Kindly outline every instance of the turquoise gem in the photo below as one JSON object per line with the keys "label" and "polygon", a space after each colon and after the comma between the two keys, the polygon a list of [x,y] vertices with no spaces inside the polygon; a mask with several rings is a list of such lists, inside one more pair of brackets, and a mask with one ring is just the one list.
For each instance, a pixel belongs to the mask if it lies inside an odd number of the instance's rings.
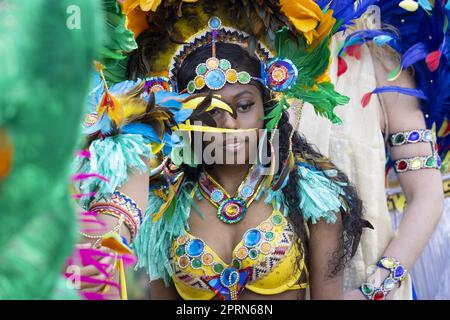
{"label": "turquoise gem", "polygon": [[196,69],[196,73],[199,75],[204,75],[207,71],[207,67],[205,63],[202,63],[198,65]]}
{"label": "turquoise gem", "polygon": [[257,258],[259,254],[258,250],[254,249],[251,249],[248,254],[251,259],[255,259]]}
{"label": "turquoise gem", "polygon": [[222,191],[218,189],[215,189],[211,194],[211,199],[215,202],[220,202],[223,198],[224,195]]}
{"label": "turquoise gem", "polygon": [[220,89],[225,85],[226,81],[226,77],[224,73],[219,69],[214,69],[210,71],[205,75],[205,80],[207,87],[214,90],[218,90]]}
{"label": "turquoise gem", "polygon": [[261,233],[259,230],[255,229],[249,229],[251,230],[247,231],[244,237],[244,244],[248,247],[253,247],[255,246],[260,242],[261,238]]}
{"label": "turquoise gem", "polygon": [[432,139],[433,137],[431,132],[427,130],[427,132],[426,130],[423,134],[423,139],[428,142],[432,141]]}
{"label": "turquoise gem", "polygon": [[245,185],[241,191],[241,195],[245,198],[246,198],[250,197],[253,193],[253,188],[250,186],[246,185],[246,187]]}
{"label": "turquoise gem", "polygon": [[268,232],[266,232],[264,236],[265,239],[269,241],[273,239],[274,237],[274,233],[270,231]]}
{"label": "turquoise gem", "polygon": [[198,239],[194,239],[190,241],[189,242],[186,246],[186,252],[189,256],[194,257],[200,256],[203,253],[204,249],[204,242]]}
{"label": "turquoise gem", "polygon": [[215,30],[219,29],[221,26],[221,20],[217,17],[212,17],[209,21],[208,26],[209,24],[210,29]]}
{"label": "turquoise gem", "polygon": [[231,68],[231,64],[228,60],[224,59],[221,59],[219,63],[219,67],[223,70],[225,71]]}
{"label": "turquoise gem", "polygon": [[185,250],[184,246],[179,246],[176,251],[176,255],[178,256],[182,256],[185,252]]}

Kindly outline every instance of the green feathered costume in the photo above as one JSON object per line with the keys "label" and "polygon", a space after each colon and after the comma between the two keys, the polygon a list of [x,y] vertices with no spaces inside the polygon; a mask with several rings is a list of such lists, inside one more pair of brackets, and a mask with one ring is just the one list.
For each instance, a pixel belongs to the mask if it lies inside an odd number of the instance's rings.
{"label": "green feathered costume", "polygon": [[68,184],[70,177],[69,169],[79,135],[81,118],[90,82],[91,63],[99,49],[104,21],[99,1],[85,0],[50,0],[0,1],[0,129],[11,141],[13,159],[7,173],[0,178],[0,299],[56,299],[76,298],[77,294],[66,287],[62,274],[65,260],[72,251],[76,239],[77,223],[73,203],[70,198]]}

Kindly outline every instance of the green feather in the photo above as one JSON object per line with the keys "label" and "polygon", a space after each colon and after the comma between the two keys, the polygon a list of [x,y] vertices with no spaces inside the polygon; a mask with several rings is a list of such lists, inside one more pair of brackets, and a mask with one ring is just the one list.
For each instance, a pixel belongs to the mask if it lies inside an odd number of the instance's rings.
{"label": "green feather", "polygon": [[[298,77],[295,83],[291,88],[284,92],[284,99],[296,98],[309,103],[313,105],[316,113],[329,119],[332,123],[339,124],[343,121],[334,113],[334,108],[339,105],[343,105],[349,102],[349,98],[336,92],[332,83],[326,82],[318,83],[316,79],[327,71],[330,61],[329,37],[324,38],[321,43],[312,49],[307,44],[303,37],[299,35],[293,35],[286,26],[276,33],[276,48],[278,57],[290,59],[294,63],[298,70]],[[270,127],[274,126],[275,121],[280,113],[281,106],[278,104],[267,116],[270,120]],[[283,103],[283,107],[288,105]]]}
{"label": "green feather", "polygon": [[[69,195],[70,164],[79,135],[83,107],[86,103],[91,71],[91,63],[101,43],[102,21],[101,9],[97,1],[85,0],[29,0],[25,1],[2,1],[0,15],[0,127],[11,136],[14,150],[14,161],[12,171],[0,184],[0,299],[41,299],[75,297],[75,293],[62,285],[61,273],[66,259],[73,249],[77,234],[77,222],[74,210],[74,204]],[[77,27],[77,10],[80,23]]]}

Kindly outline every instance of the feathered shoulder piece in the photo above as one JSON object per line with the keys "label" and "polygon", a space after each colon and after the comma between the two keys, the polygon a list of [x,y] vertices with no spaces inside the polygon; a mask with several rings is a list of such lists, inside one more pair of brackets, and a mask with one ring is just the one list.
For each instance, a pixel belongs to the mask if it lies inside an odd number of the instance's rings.
{"label": "feathered shoulder piece", "polygon": [[188,221],[193,203],[195,185],[189,182],[184,182],[182,176],[175,177],[167,173],[162,172],[159,177],[151,181],[150,186],[149,200],[146,215],[134,242],[134,251],[139,260],[135,268],[144,268],[147,272],[151,280],[163,279],[167,285],[173,272],[170,260],[170,249],[173,239],[189,229]]}
{"label": "feathered shoulder piece", "polygon": [[[299,208],[305,220],[316,224],[320,219],[324,219],[327,223],[334,223],[336,220],[336,214],[342,212],[348,211],[348,205],[345,200],[346,196],[345,192],[343,188],[347,184],[338,182],[333,179],[337,174],[337,170],[330,170],[322,171],[308,163],[297,158],[292,170],[296,170],[299,177],[299,185],[297,190],[300,201]],[[264,202],[274,204],[278,210],[282,210],[286,217],[289,212],[282,190],[287,184],[289,179],[289,175],[277,186],[273,185],[266,190],[267,196]]]}

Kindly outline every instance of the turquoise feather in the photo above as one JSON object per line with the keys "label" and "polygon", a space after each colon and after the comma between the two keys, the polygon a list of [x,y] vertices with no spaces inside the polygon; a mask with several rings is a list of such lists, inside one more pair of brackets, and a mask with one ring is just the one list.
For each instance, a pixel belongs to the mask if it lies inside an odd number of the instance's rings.
{"label": "turquoise feather", "polygon": [[138,258],[136,269],[141,268],[145,268],[151,280],[163,279],[166,285],[169,284],[173,271],[170,261],[170,252],[173,239],[184,233],[184,231],[189,229],[188,225],[188,221],[191,211],[192,199],[191,192],[194,185],[190,182],[186,182],[180,188],[174,212],[170,217],[165,214],[157,221],[154,223],[152,215],[157,212],[164,203],[163,199],[150,192],[149,199],[149,203],[145,217],[133,245],[134,252]]}
{"label": "turquoise feather", "polygon": [[[75,163],[76,173],[96,173],[110,180],[106,181],[94,178],[90,178],[76,183],[75,186],[82,193],[97,192],[95,199],[97,199],[104,195],[113,193],[116,189],[120,187],[127,181],[130,174],[133,170],[139,173],[147,172],[148,168],[143,159],[150,159],[153,155],[147,142],[141,135],[131,134],[122,134],[93,141],[89,148],[90,154],[90,159],[77,159]],[[89,198],[83,198],[80,204],[85,208],[87,207]]]}

